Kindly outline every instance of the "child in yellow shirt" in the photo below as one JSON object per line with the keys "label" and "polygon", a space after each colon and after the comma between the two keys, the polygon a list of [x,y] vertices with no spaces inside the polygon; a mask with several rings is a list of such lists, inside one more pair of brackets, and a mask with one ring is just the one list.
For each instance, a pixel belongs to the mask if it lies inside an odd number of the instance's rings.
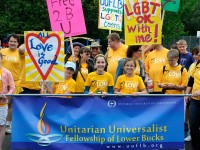
{"label": "child in yellow shirt", "polygon": [[164,68],[160,69],[157,76],[158,87],[159,87],[163,89],[163,93],[168,94],[184,94],[184,91],[186,88],[188,80],[188,74],[186,68],[182,68],[182,66],[178,64],[179,55],[179,51],[175,49],[171,49],[168,53],[167,55],[169,64],[165,65]]}
{"label": "child in yellow shirt", "polygon": [[114,85],[113,76],[109,73],[105,71],[104,70],[106,66],[106,60],[104,55],[100,54],[96,56],[94,60],[96,71],[89,73],[87,78],[86,80],[84,94],[88,94],[92,96],[95,94],[103,94],[101,95],[105,96],[109,94],[113,94],[113,87]]}
{"label": "child in yellow shirt", "polygon": [[76,65],[72,62],[68,61],[65,65],[65,80],[64,82],[60,82],[54,83],[52,85],[52,89],[49,88],[47,84],[45,86],[47,90],[48,93],[53,94],[70,94],[75,92],[76,83],[72,78],[73,75],[76,69]]}
{"label": "child in yellow shirt", "polygon": [[144,83],[141,77],[137,75],[134,74],[134,70],[136,65],[135,61],[131,58],[126,58],[128,59],[125,59],[123,67],[124,67],[125,73],[125,74],[118,77],[115,87],[114,93],[119,95],[126,94],[131,94],[136,95],[141,94],[145,94],[147,93],[145,87]]}

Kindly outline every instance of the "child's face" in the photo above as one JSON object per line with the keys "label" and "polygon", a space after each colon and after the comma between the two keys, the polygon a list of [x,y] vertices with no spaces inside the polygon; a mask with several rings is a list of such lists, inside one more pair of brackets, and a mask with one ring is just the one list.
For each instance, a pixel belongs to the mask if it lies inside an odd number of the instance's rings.
{"label": "child's face", "polygon": [[200,61],[200,53],[196,54],[193,54],[193,57],[195,60],[196,63],[199,59]]}
{"label": "child's face", "polygon": [[65,68],[65,78],[69,78],[72,77],[73,73],[74,75],[74,70],[71,68]]}
{"label": "child's face", "polygon": [[133,73],[134,69],[135,69],[135,65],[133,61],[129,61],[125,63],[127,64],[124,65],[124,68],[125,72],[129,74]]}
{"label": "child's face", "polygon": [[169,65],[172,67],[176,65],[178,61],[179,58],[178,57],[176,58],[168,58]]}
{"label": "child's face", "polygon": [[95,64],[95,68],[99,71],[104,71],[105,65],[106,67],[106,62],[104,57],[97,57]]}
{"label": "child's face", "polygon": [[186,51],[187,47],[187,45],[183,44],[181,44],[177,46],[180,53],[182,54],[186,53],[187,49]]}

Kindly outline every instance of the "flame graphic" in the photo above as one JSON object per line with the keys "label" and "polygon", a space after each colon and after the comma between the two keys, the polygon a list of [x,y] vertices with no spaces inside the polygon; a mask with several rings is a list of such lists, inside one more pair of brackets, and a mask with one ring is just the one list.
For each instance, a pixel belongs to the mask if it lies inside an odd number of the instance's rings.
{"label": "flame graphic", "polygon": [[45,103],[40,113],[40,120],[38,122],[38,130],[40,134],[45,135],[49,133],[50,132],[50,128],[49,124],[45,121],[43,120],[45,107],[46,107],[46,103]]}

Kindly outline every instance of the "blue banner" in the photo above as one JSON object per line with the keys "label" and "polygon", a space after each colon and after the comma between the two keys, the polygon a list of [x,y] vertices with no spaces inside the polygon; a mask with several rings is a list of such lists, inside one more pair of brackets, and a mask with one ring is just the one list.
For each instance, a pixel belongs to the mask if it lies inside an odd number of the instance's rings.
{"label": "blue banner", "polygon": [[86,150],[119,149],[149,150],[158,149],[184,149],[184,102],[183,97],[164,97],[160,96],[154,97],[114,97],[112,96],[104,98],[98,97],[74,97],[70,99],[54,97],[17,96],[13,98],[13,118],[12,141],[12,149],[15,150],[19,149],[40,150],[79,150],[77,149]]}

